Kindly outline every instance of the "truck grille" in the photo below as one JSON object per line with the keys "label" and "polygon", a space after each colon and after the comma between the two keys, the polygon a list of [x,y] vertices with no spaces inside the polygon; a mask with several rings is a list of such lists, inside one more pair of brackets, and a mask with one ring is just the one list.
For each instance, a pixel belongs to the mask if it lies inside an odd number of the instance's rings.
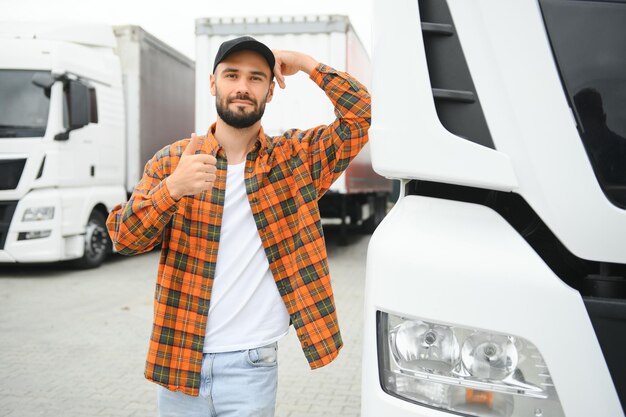
{"label": "truck grille", "polygon": [[4,249],[5,244],[12,218],[14,214],[18,201],[5,201],[0,203],[0,250]]}
{"label": "truck grille", "polygon": [[22,174],[26,161],[26,159],[13,159],[11,160],[0,160],[0,190],[11,190],[16,189]]}
{"label": "truck grille", "polygon": [[437,113],[442,125],[450,132],[465,139],[495,149],[480,103],[448,6],[446,0],[418,0],[425,51],[431,86]]}

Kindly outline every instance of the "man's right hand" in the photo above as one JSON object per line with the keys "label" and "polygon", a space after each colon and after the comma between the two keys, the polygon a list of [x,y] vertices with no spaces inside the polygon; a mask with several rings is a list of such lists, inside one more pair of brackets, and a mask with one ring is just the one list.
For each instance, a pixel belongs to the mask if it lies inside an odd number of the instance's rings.
{"label": "man's right hand", "polygon": [[197,150],[201,148],[200,138],[193,132],[191,140],[185,149],[174,172],[166,180],[166,184],[170,194],[173,199],[178,200],[184,196],[197,194],[207,190],[211,189],[216,178],[216,158],[208,154],[195,154]]}

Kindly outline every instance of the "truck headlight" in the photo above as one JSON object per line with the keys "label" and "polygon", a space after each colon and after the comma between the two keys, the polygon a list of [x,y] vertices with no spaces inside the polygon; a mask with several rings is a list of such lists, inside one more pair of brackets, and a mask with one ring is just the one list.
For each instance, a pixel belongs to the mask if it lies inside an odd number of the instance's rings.
{"label": "truck headlight", "polygon": [[26,209],[24,213],[22,221],[26,222],[27,221],[34,221],[49,220],[53,218],[55,209],[52,205],[48,207],[35,207]]}
{"label": "truck headlight", "polygon": [[458,326],[450,326],[425,320],[405,318],[379,311],[378,319],[379,367],[382,388],[389,394],[418,404],[447,410],[466,415],[509,417],[516,411],[518,415],[535,417],[550,416],[565,416],[543,357],[532,343],[520,337]]}

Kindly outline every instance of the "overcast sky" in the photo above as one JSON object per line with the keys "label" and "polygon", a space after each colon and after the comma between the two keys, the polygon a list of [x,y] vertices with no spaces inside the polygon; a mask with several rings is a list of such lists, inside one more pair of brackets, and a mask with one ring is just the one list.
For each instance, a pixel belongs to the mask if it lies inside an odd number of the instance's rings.
{"label": "overcast sky", "polygon": [[0,0],[0,20],[16,20],[21,21],[42,20],[94,22],[114,24],[133,24],[142,26],[146,30],[195,60],[195,19],[219,16],[264,16],[334,14],[345,14],[349,16],[359,36],[369,52],[371,39],[371,18],[372,0],[318,0],[312,1],[292,0],[156,0],[5,0]]}

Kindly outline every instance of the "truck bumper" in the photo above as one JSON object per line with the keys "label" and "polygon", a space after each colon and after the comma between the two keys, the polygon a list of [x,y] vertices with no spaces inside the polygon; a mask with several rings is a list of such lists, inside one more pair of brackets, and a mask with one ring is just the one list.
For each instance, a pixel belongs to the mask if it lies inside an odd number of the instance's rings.
{"label": "truck bumper", "polygon": [[[51,262],[74,258],[82,256],[83,244],[83,239],[80,235],[68,237],[62,236],[62,204],[60,194],[55,188],[31,192],[18,202],[9,226],[4,246],[0,252],[0,263],[28,263]],[[24,214],[28,208],[54,207],[54,215],[51,219],[32,221],[24,221]]]}
{"label": "truck bumper", "polygon": [[0,263],[13,263],[17,262],[7,251],[1,250],[0,251]]}
{"label": "truck bumper", "polygon": [[[392,396],[382,389],[379,372],[377,310],[405,317],[436,321],[440,323],[503,333],[525,338],[534,344],[545,360],[565,415],[579,417],[594,415],[610,417],[624,416],[614,386],[584,304],[579,293],[562,282],[513,228],[495,212],[485,206],[409,195],[398,202],[373,235],[368,251],[365,305],[362,393],[362,416],[431,417],[452,416],[452,413]],[[512,416],[534,416],[535,410],[521,409],[516,396]]]}

